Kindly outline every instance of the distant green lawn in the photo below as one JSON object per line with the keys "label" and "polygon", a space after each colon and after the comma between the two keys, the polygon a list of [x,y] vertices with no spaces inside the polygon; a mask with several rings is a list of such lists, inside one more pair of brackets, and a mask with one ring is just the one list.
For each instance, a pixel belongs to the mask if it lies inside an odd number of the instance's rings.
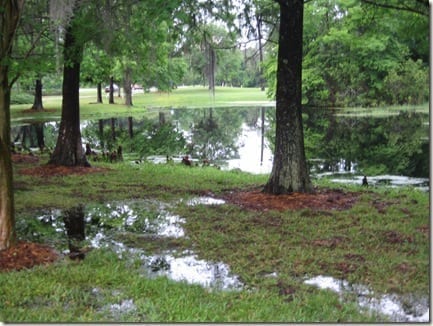
{"label": "distant green lawn", "polygon": [[[108,99],[105,93],[103,96],[103,104],[95,104],[96,100],[96,89],[80,89],[80,114],[82,119],[127,116],[141,114],[147,110],[159,108],[192,108],[215,107],[240,106],[249,106],[253,107],[262,106],[273,106],[275,102],[268,99],[266,93],[257,88],[242,88],[220,87],[216,88],[215,96],[209,91],[207,87],[198,86],[177,88],[170,93],[158,92],[138,92],[133,95],[133,107],[125,107],[123,97],[118,97],[116,93],[114,98],[115,104],[108,104]],[[11,110],[12,124],[16,123],[21,120],[47,120],[60,119],[62,98],[61,96],[44,96],[43,101],[45,111],[36,114],[26,111],[31,107],[31,103],[18,105],[12,105]]]}
{"label": "distant green lawn", "polygon": [[[108,97],[104,92],[102,104],[96,104],[96,89],[90,89],[86,88],[80,89],[80,113],[81,119],[100,119],[113,117],[132,116],[141,115],[145,112],[153,111],[163,108],[191,108],[224,107],[252,107],[275,106],[275,102],[267,98],[266,93],[258,88],[217,87],[214,96],[207,87],[199,86],[189,86],[176,89],[169,93],[165,92],[138,92],[133,95],[133,107],[124,106],[124,97],[118,97],[116,93],[114,98],[115,104],[108,104]],[[25,121],[38,121],[60,120],[62,100],[62,96],[44,96],[43,101],[45,111],[34,113],[28,111],[32,104],[11,105],[12,125]],[[397,106],[366,108],[345,108],[337,109],[338,114],[349,115],[366,115],[385,116],[396,114],[400,111],[405,110],[429,113],[429,103],[423,105],[413,106]]]}

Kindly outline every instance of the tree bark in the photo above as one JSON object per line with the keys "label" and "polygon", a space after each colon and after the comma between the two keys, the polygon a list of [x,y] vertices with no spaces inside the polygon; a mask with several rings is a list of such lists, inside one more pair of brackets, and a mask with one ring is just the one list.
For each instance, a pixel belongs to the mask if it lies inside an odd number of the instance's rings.
{"label": "tree bark", "polygon": [[8,83],[7,70],[7,66],[0,65],[0,70],[0,152],[0,229],[0,251],[8,248],[14,244],[16,239],[15,230],[14,201],[13,188],[13,176],[10,146],[10,89]]}
{"label": "tree bark", "polygon": [[63,86],[62,91],[63,95],[62,104],[62,112],[60,126],[56,146],[48,164],[67,166],[91,166],[88,162],[83,149],[80,128],[79,84],[80,70],[80,65],[83,47],[77,41],[73,33],[73,23],[67,27],[65,35],[64,52]]}
{"label": "tree bark", "polygon": [[42,100],[42,84],[41,79],[36,79],[35,86],[35,92],[34,101],[33,105],[31,109],[36,111],[40,111],[44,110]]}
{"label": "tree bark", "polygon": [[124,71],[124,84],[123,89],[124,87],[125,105],[129,107],[132,106],[133,106],[132,99],[132,89],[131,85],[132,81],[131,74],[132,76],[132,72],[131,68],[127,67],[126,67]]}
{"label": "tree bark", "polygon": [[113,77],[110,77],[109,94],[109,104],[114,104],[114,85],[113,87],[114,82]]}
{"label": "tree bark", "polygon": [[13,183],[13,174],[11,157],[10,126],[10,94],[11,88],[8,77],[9,67],[8,65],[11,54],[13,41],[22,9],[24,4],[24,0],[0,0],[0,7],[1,8],[0,15],[0,186],[0,250],[4,250],[15,244],[16,240]]}
{"label": "tree bark", "polygon": [[276,132],[275,149],[272,172],[268,181],[264,188],[265,193],[280,194],[295,192],[311,192],[312,188],[305,156],[301,101],[302,97],[301,89],[303,26],[303,11],[304,5],[303,0],[280,0],[280,22],[277,79],[276,106]]}
{"label": "tree bark", "polygon": [[102,84],[100,81],[97,85],[97,103],[103,103],[102,94]]}

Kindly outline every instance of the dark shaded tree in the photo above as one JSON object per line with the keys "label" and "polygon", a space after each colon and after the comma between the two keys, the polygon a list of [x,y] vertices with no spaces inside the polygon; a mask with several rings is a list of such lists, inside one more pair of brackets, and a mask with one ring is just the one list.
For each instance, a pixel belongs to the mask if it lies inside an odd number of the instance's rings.
{"label": "dark shaded tree", "polygon": [[309,176],[304,147],[304,140],[302,118],[302,86],[303,13],[304,5],[303,0],[280,0],[280,19],[276,99],[276,133],[273,166],[270,178],[264,188],[265,193],[281,194],[295,192],[312,192],[312,186]]}
{"label": "dark shaded tree", "polygon": [[62,112],[58,138],[55,149],[50,158],[49,164],[69,166],[90,166],[86,158],[82,144],[80,128],[79,84],[80,80],[80,64],[82,59],[83,45],[77,38],[75,34],[78,27],[76,22],[73,17],[65,31],[64,52],[63,84],[62,91],[63,96],[62,101]]}

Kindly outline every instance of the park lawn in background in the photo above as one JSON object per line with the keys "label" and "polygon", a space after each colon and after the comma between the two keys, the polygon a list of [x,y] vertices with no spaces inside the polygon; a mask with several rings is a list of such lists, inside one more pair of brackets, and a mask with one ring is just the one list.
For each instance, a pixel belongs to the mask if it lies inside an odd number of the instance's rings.
{"label": "park lawn in background", "polygon": [[[251,107],[274,106],[275,102],[270,100],[266,97],[266,93],[257,88],[247,88],[217,87],[215,93],[215,98],[207,87],[196,86],[194,87],[181,87],[170,92],[151,92],[147,93],[141,92],[134,93],[133,98],[133,107],[128,107],[124,105],[124,99],[118,97],[115,93],[114,100],[115,104],[108,104],[108,98],[103,94],[103,104],[96,103],[96,89],[80,89],[80,114],[81,120],[100,119],[116,117],[139,116],[153,109],[164,108],[182,108],[227,107],[242,106]],[[35,121],[60,120],[62,96],[43,96],[44,112],[29,112],[30,104],[11,105],[11,114],[12,126],[15,122],[24,121]]]}

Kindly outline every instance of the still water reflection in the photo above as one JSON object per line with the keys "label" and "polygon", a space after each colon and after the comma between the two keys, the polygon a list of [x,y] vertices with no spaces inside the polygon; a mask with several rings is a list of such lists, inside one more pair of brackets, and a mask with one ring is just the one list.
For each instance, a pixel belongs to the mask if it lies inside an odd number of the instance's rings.
{"label": "still water reflection", "polygon": [[[237,108],[213,108],[146,111],[141,118],[116,118],[93,121],[83,121],[81,126],[84,145],[88,144],[96,155],[91,159],[100,159],[103,152],[112,152],[122,145],[124,157],[134,162],[150,159],[155,162],[180,161],[187,155],[190,160],[196,164],[207,164],[216,165],[223,169],[238,169],[253,173],[270,173],[272,166],[272,156],[275,121],[274,108]],[[304,124],[305,148],[311,175],[323,177],[327,174],[349,173],[356,176],[361,175],[376,176],[385,175],[424,178],[422,182],[425,187],[429,176],[429,137],[428,115],[414,112],[402,112],[397,115],[377,118],[370,116],[358,117],[340,115],[328,109],[304,109]],[[31,148],[44,147],[53,148],[58,130],[58,122],[14,126],[12,132],[12,139],[17,146]]]}
{"label": "still water reflection", "polygon": [[[107,248],[115,251],[120,259],[139,259],[143,267],[143,273],[149,277],[165,276],[176,281],[183,281],[212,289],[227,290],[234,290],[243,288],[243,284],[236,275],[231,274],[229,266],[221,262],[213,262],[199,259],[193,251],[188,249],[180,250],[176,247],[151,252],[142,248],[140,242],[146,242],[149,237],[153,239],[178,239],[186,236],[182,226],[185,222],[184,218],[170,213],[170,204],[162,202],[149,200],[139,200],[141,201],[116,202],[98,205],[79,206],[65,210],[51,210],[39,216],[38,220],[44,224],[45,228],[36,228],[30,231],[32,237],[45,237],[49,234],[59,249],[73,259],[77,257],[84,259],[86,248]],[[220,205],[226,203],[222,200],[206,197],[199,197],[189,200],[186,204],[191,206],[198,205]],[[131,244],[126,239],[132,234],[138,235],[137,242]],[[65,234],[68,247],[68,250],[65,245]],[[51,234],[52,230],[57,234]]]}

